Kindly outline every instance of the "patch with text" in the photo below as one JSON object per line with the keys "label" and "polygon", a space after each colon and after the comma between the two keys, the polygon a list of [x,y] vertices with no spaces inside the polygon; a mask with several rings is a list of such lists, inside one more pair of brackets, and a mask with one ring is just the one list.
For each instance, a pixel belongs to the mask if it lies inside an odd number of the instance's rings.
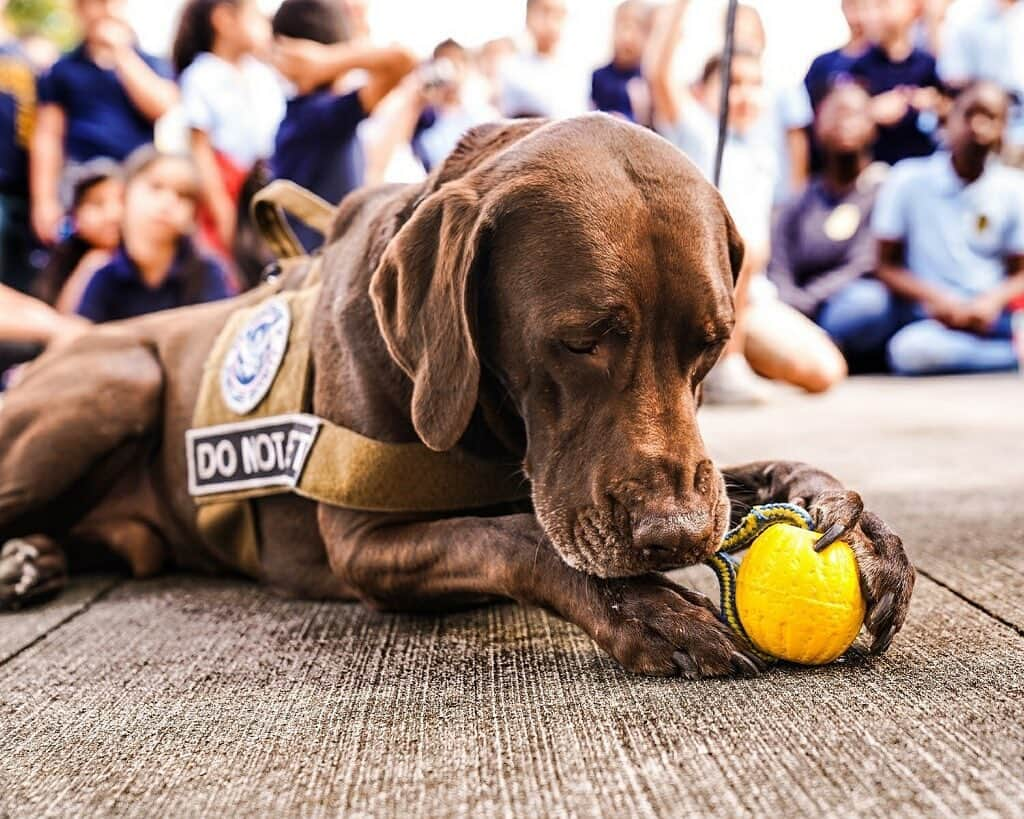
{"label": "patch with text", "polygon": [[298,484],[322,422],[314,415],[295,413],[195,429],[186,431],[186,444],[189,493],[195,497],[269,488],[294,489]]}

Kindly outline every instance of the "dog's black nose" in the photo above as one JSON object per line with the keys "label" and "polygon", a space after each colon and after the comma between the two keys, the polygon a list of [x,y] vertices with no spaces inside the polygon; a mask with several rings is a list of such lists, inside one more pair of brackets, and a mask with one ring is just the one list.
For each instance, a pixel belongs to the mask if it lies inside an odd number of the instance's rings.
{"label": "dog's black nose", "polygon": [[633,544],[636,549],[650,551],[654,557],[663,556],[667,561],[699,557],[695,553],[706,548],[714,529],[714,518],[711,508],[703,497],[690,504],[673,503],[647,506],[633,520]]}

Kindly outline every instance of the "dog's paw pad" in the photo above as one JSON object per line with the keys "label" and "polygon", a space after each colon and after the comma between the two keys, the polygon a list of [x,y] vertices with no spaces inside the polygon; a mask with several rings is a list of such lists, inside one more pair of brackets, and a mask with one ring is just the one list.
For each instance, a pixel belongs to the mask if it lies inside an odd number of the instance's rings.
{"label": "dog's paw pad", "polygon": [[0,548],[0,609],[12,610],[47,599],[60,591],[66,581],[66,568],[63,555],[55,544],[47,547],[25,539],[11,539]]}

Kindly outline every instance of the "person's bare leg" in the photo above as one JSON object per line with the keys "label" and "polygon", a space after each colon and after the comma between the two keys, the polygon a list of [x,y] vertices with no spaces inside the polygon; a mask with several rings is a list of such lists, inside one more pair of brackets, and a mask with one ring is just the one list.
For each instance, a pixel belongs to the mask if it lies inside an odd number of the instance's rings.
{"label": "person's bare leg", "polygon": [[841,353],[825,332],[802,314],[779,300],[773,298],[760,300],[749,306],[746,312],[746,331],[744,335],[744,348],[748,361],[754,370],[763,377],[792,384],[813,393],[825,392],[847,376],[847,365]]}

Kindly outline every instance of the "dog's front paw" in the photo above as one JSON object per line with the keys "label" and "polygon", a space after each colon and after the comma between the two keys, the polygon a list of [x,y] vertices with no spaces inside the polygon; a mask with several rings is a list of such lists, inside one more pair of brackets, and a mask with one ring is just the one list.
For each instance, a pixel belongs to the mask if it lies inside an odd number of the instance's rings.
{"label": "dog's front paw", "polygon": [[591,600],[598,605],[593,622],[583,624],[595,641],[627,670],[641,674],[661,676],[683,675],[689,679],[734,675],[757,675],[766,667],[718,617],[713,604],[704,596],[678,586],[660,575],[647,575],[642,577],[607,581],[595,581],[596,591]]}
{"label": "dog's front paw", "polygon": [[66,585],[67,573],[66,560],[60,547],[48,537],[36,536],[29,538],[8,540],[0,549],[0,610],[12,610],[44,601],[56,595]]}
{"label": "dog's front paw", "polygon": [[817,530],[825,533],[815,546],[820,549],[840,538],[850,544],[856,554],[862,589],[867,607],[865,627],[872,636],[871,653],[884,653],[905,622],[915,581],[915,572],[904,550],[901,539],[876,514],[865,510],[860,495],[850,491],[827,491],[815,497],[809,508]]}
{"label": "dog's front paw", "polygon": [[858,526],[846,536],[857,557],[862,587],[867,605],[865,628],[872,637],[871,652],[877,654],[884,653],[906,620],[915,582],[915,572],[905,552],[901,540],[880,517],[869,511],[863,511]]}

